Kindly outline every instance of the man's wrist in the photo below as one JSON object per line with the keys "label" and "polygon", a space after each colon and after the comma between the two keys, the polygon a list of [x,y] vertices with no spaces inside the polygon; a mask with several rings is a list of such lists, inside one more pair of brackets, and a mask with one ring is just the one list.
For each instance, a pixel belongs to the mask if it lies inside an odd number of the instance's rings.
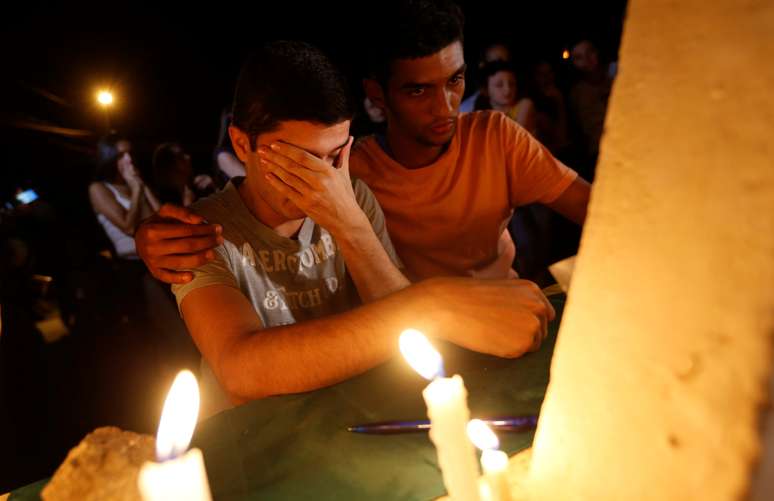
{"label": "man's wrist", "polygon": [[340,245],[351,245],[356,246],[360,244],[366,239],[370,238],[373,233],[373,229],[370,222],[363,212],[340,224],[328,229],[331,234]]}
{"label": "man's wrist", "polygon": [[[410,326],[418,329],[431,338],[453,342],[454,329],[460,328],[449,308],[449,301],[444,296],[450,293],[455,294],[449,289],[450,279],[446,277],[434,277],[420,281],[403,290],[412,295],[410,302],[414,317],[411,322]],[[451,331],[448,326],[453,326]]]}

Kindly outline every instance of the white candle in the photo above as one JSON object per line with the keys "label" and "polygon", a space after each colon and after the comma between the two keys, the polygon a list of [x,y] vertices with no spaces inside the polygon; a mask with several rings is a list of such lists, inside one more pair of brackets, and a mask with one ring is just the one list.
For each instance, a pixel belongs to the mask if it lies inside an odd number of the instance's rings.
{"label": "white candle", "polygon": [[402,332],[400,339],[400,349],[404,356],[412,367],[425,378],[434,380],[423,390],[423,396],[426,403],[431,424],[429,435],[436,449],[445,487],[450,498],[459,501],[476,501],[480,499],[478,487],[478,470],[475,459],[475,451],[465,432],[469,417],[469,411],[467,405],[467,393],[461,377],[457,375],[450,378],[443,377],[442,359],[440,355],[420,332],[412,329]]}
{"label": "white candle", "polygon": [[481,463],[484,473],[485,480],[488,484],[491,495],[491,501],[511,501],[510,490],[508,483],[507,470],[509,459],[505,452],[498,450],[486,450],[482,452]]}
{"label": "white candle", "polygon": [[505,452],[498,450],[499,444],[497,437],[483,421],[474,418],[467,426],[468,437],[482,451],[481,464],[484,474],[484,480],[488,488],[488,500],[493,501],[511,501],[510,490],[508,483],[507,472],[509,458]]}
{"label": "white candle", "polygon": [[182,371],[177,376],[165,401],[156,441],[156,452],[159,463],[147,462],[141,468],[138,479],[139,489],[144,501],[212,501],[201,450],[195,449],[186,452],[198,418],[199,402],[198,386],[194,375],[189,371]]}
{"label": "white candle", "polygon": [[209,487],[201,451],[197,449],[192,449],[182,456],[160,463],[147,463],[143,465],[138,479],[140,491],[145,501],[175,501],[179,500],[204,501],[211,501]]}

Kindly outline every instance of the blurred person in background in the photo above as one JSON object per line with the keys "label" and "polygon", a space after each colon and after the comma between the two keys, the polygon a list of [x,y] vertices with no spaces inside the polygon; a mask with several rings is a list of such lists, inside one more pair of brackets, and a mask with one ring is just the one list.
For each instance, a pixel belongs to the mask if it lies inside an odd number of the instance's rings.
{"label": "blurred person in background", "polygon": [[197,364],[192,362],[195,352],[168,290],[152,277],[137,256],[134,238],[134,232],[140,221],[153,215],[160,207],[159,201],[141,177],[131,155],[131,144],[128,139],[114,132],[100,140],[97,146],[97,169],[94,180],[89,187],[90,199],[97,218],[114,246],[116,259],[111,259],[109,281],[100,284],[100,294],[112,297],[107,323],[117,323],[125,325],[132,336],[142,340],[150,358],[148,363],[160,373],[171,372],[184,365],[196,370]]}
{"label": "blurred person in background", "polygon": [[566,157],[569,144],[567,125],[567,113],[565,99],[556,82],[556,76],[553,66],[547,61],[540,61],[533,68],[531,74],[531,97],[535,105],[535,117],[536,137],[543,144],[556,156],[562,160],[567,161]]}
{"label": "blurred person in background", "polygon": [[519,124],[534,136],[536,135],[536,122],[535,107],[533,101],[524,95],[523,90],[518,86],[516,71],[509,63],[502,61],[495,61],[486,65],[483,69],[481,90],[475,106],[476,110],[494,109],[503,113]]}
{"label": "blurred person in background", "polygon": [[[511,52],[506,44],[499,42],[494,42],[486,46],[482,52],[481,56],[478,63],[478,69],[480,70],[487,64],[496,61],[503,61],[507,62],[511,61]],[[480,91],[476,90],[475,92],[463,100],[459,109],[460,113],[474,111],[476,102],[479,97]]]}
{"label": "blurred person in background", "polygon": [[117,257],[125,259],[137,259],[135,244],[133,236],[139,222],[155,213],[160,207],[159,201],[146,184],[134,164],[131,152],[131,143],[125,138],[115,133],[111,133],[99,141],[97,147],[97,167],[94,180],[89,187],[89,193],[91,204],[99,222],[112,243]]}
{"label": "blurred person in background", "polygon": [[187,207],[199,198],[209,195],[215,191],[215,185],[212,177],[206,174],[194,175],[190,156],[179,143],[167,142],[158,146],[154,152],[152,164],[154,185],[161,203],[170,203]]}
{"label": "blurred person in background", "polygon": [[571,55],[572,64],[579,74],[579,78],[570,91],[570,108],[576,129],[584,160],[578,164],[588,179],[593,179],[593,175],[599,150],[599,145],[604,126],[607,105],[612,85],[612,66],[602,64],[596,47],[588,40],[582,40],[572,47]]}

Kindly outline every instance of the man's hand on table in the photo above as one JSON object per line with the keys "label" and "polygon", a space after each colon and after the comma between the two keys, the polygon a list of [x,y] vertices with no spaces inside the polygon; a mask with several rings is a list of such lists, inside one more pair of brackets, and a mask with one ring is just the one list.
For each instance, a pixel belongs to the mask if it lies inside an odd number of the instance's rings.
{"label": "man's hand on table", "polygon": [[193,279],[193,274],[189,271],[182,271],[193,269],[213,260],[215,256],[213,248],[223,243],[222,229],[220,225],[205,224],[204,218],[193,213],[187,209],[165,203],[155,215],[143,221],[135,234],[137,252],[155,278],[167,283],[174,284],[187,283]]}
{"label": "man's hand on table", "polygon": [[487,280],[460,278],[438,278],[419,283],[431,304],[429,312],[438,312],[438,321],[433,323],[431,335],[444,339],[467,349],[504,358],[515,358],[529,352],[538,350],[548,331],[548,323],[556,317],[553,307],[537,285],[530,281],[517,279]]}

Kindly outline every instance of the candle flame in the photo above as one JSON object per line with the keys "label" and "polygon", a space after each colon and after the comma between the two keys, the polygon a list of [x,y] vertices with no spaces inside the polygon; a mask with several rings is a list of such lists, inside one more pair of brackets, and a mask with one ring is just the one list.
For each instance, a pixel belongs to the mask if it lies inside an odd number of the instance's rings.
{"label": "candle flame", "polygon": [[423,377],[430,380],[443,375],[443,362],[441,356],[428,340],[420,331],[413,329],[407,329],[401,333],[399,340],[400,351],[411,367]]}
{"label": "candle flame", "polygon": [[570,58],[570,54],[569,50],[565,49],[562,54],[562,58],[565,60],[569,59]]}
{"label": "candle flame", "polygon": [[483,450],[496,450],[499,446],[499,441],[496,435],[484,421],[477,419],[472,419],[467,426],[467,433],[469,438],[478,449]]}
{"label": "candle flame", "polygon": [[156,447],[157,460],[164,461],[176,457],[184,453],[188,448],[198,417],[200,399],[197,381],[194,375],[189,370],[183,370],[177,375],[167,396],[163,409],[157,434]]}

